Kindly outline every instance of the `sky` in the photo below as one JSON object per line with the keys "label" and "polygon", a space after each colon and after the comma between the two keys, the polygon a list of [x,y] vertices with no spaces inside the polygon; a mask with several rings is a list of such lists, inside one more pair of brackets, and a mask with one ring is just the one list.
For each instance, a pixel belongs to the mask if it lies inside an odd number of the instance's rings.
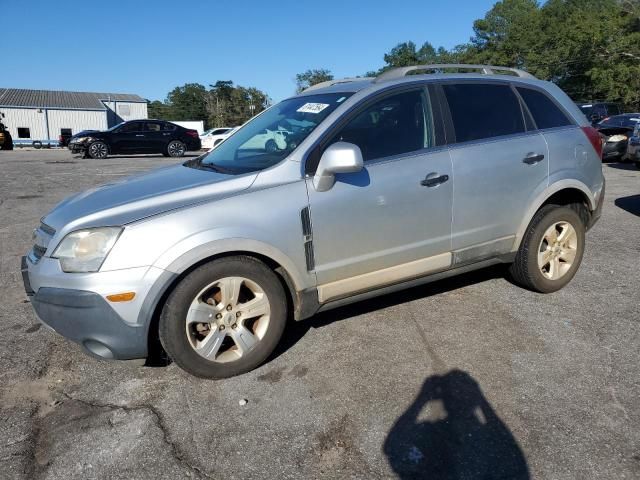
{"label": "sky", "polygon": [[134,93],[151,100],[163,100],[174,86],[197,82],[207,86],[219,80],[231,80],[238,85],[256,87],[264,91],[276,102],[295,92],[295,75],[310,68],[329,68],[336,78],[360,75],[383,66],[383,54],[400,42],[413,41],[419,46],[426,41],[449,48],[469,40],[474,19],[483,17],[496,0],[370,0],[366,1],[304,0],[255,1],[237,0],[214,1],[192,0],[112,0],[105,2],[50,0],[0,0],[0,39],[2,46],[2,61],[0,65],[0,87],[37,89]]}

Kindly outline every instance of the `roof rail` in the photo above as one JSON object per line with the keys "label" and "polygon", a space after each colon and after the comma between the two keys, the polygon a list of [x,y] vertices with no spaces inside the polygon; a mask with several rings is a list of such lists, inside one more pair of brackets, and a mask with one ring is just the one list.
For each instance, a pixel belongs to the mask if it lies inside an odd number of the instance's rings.
{"label": "roof rail", "polygon": [[334,79],[318,83],[311,86],[307,88],[302,91],[303,93],[309,91],[327,87],[338,84],[369,80],[373,80],[373,77],[354,77],[352,78]]}
{"label": "roof rail", "polygon": [[499,73],[502,71],[507,71],[513,73],[517,76],[523,78],[536,78],[528,72],[522,70],[508,67],[485,65],[455,64],[431,64],[427,65],[419,65],[394,68],[378,75],[373,82],[378,83],[404,77],[411,72],[422,70],[433,70],[437,72],[446,69],[475,70],[480,70],[483,75],[490,75]]}

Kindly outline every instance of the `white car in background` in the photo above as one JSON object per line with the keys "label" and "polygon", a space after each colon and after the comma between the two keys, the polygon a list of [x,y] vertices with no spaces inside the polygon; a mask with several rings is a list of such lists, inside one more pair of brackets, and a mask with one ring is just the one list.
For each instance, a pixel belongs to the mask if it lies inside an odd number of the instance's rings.
{"label": "white car in background", "polygon": [[289,131],[281,129],[273,130],[265,129],[251,138],[240,147],[242,149],[248,149],[265,150],[269,152],[274,152],[279,150],[283,150],[287,148],[287,136],[291,134]]}
{"label": "white car in background", "polygon": [[221,127],[223,128],[216,128],[210,129],[204,132],[200,137],[203,150],[204,149],[210,150],[212,149],[223,140],[227,138],[231,133],[237,129],[237,127],[235,128]]}

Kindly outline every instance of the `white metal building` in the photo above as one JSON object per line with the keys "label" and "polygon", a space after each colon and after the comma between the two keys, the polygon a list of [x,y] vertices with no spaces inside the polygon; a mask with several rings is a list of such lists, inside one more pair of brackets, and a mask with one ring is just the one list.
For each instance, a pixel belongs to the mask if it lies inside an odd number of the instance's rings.
{"label": "white metal building", "polygon": [[123,121],[148,118],[146,100],[137,95],[131,94],[56,91],[0,88],[0,111],[5,116],[2,121],[9,130],[16,144],[24,143],[31,144],[35,141],[56,145],[60,134],[75,134],[84,130],[104,130]]}

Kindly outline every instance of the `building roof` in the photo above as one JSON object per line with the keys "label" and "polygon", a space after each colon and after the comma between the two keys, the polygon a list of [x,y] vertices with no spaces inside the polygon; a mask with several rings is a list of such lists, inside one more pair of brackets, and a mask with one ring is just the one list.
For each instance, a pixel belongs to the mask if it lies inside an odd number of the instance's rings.
{"label": "building roof", "polygon": [[0,88],[0,106],[11,107],[59,108],[64,109],[106,110],[103,101],[139,102],[146,103],[146,100],[139,96],[134,94],[112,93],[82,92],[59,91],[3,88]]}

